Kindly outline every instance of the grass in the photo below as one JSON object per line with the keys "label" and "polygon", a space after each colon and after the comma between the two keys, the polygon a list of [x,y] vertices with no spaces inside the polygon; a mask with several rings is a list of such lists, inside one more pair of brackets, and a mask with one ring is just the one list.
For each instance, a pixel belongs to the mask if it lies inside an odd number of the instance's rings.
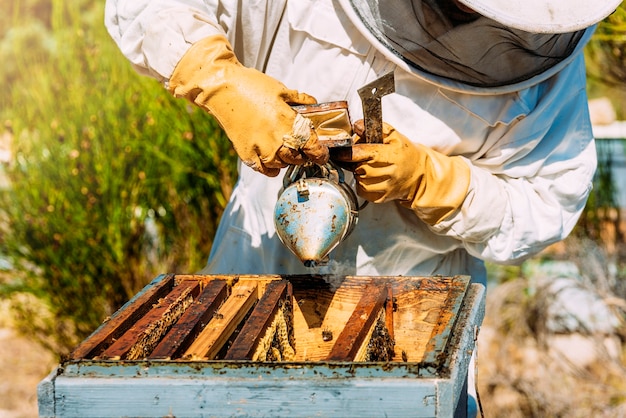
{"label": "grass", "polygon": [[137,75],[104,30],[102,2],[71,2],[52,1],[44,20],[33,18],[18,21],[2,40],[3,61],[12,64],[3,70],[11,88],[1,93],[0,117],[5,121],[5,133],[13,137],[13,160],[5,169],[11,186],[0,192],[1,237],[0,252],[10,257],[16,270],[23,274],[18,285],[46,301],[54,315],[48,332],[70,346],[78,338],[84,337],[156,275],[165,272],[193,272],[204,266],[219,217],[235,180],[235,156],[228,141],[212,118],[182,101],[173,99],[156,81]]}

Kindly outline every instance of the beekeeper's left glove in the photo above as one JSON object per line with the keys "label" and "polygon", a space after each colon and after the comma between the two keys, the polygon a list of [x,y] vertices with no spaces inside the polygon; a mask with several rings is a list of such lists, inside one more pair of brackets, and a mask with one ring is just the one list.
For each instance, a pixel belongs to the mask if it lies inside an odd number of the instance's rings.
{"label": "beekeeper's left glove", "polygon": [[449,157],[425,146],[413,143],[388,124],[383,123],[383,144],[358,143],[363,131],[363,124],[360,120],[353,128],[357,136],[351,152],[343,151],[333,156],[334,160],[341,162],[353,172],[357,185],[357,193],[370,202],[379,203],[395,200],[399,201],[402,205],[412,209],[422,220],[433,225],[448,217],[460,207],[466,196],[470,181],[470,168],[462,158],[457,156]]}

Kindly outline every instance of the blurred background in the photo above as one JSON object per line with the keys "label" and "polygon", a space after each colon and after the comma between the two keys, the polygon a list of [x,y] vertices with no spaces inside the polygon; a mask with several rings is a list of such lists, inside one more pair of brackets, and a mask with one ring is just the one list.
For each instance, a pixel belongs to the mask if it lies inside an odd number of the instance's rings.
{"label": "blurred background", "polygon": [[[156,81],[137,75],[110,39],[103,25],[103,1],[0,0],[3,12],[0,19],[0,163],[0,417],[31,417],[37,415],[36,385],[77,344],[159,273],[193,273],[204,266],[218,220],[236,179],[235,156],[227,140],[211,118],[180,100],[173,99]],[[479,395],[486,417],[626,417],[626,121],[626,34],[626,7],[625,3],[600,25],[587,49],[588,89],[600,164],[594,190],[572,236],[519,266],[490,266],[486,319],[480,334],[477,366]]]}

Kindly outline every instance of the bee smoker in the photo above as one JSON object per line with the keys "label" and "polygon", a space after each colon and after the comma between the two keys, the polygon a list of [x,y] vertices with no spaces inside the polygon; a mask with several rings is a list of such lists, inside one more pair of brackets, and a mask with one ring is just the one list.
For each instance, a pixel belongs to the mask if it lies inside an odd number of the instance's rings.
{"label": "bee smoker", "polygon": [[331,162],[323,166],[314,165],[290,166],[283,181],[284,187],[275,206],[275,228],[280,239],[308,268],[327,264],[329,253],[350,234],[357,222],[358,216],[358,205],[355,193],[344,181],[344,172]]}
{"label": "bee smoker", "polygon": [[[331,161],[323,166],[312,164],[289,167],[283,181],[283,188],[275,206],[274,221],[277,234],[284,245],[288,248],[308,267],[327,264],[329,253],[351,233],[357,223],[359,207],[355,192],[345,183],[343,170]],[[320,142],[331,148],[352,147],[352,126],[348,113],[347,102],[331,102],[313,105],[294,106],[297,111],[310,119]],[[362,100],[365,126],[365,141],[369,143],[382,143],[382,120],[381,97],[395,91],[394,73],[391,72],[359,89],[358,93]]]}
{"label": "bee smoker", "polygon": [[[308,267],[327,264],[329,253],[350,234],[357,222],[358,216],[358,205],[356,195],[350,186],[345,183],[343,170],[330,161],[324,167],[312,163],[299,166],[290,166],[287,171],[283,180],[283,188],[275,206],[274,220],[277,234],[283,244],[288,248]],[[329,148],[352,146],[352,129],[347,110],[347,102],[331,102],[305,106],[295,106],[296,110],[311,120],[320,141]]]}

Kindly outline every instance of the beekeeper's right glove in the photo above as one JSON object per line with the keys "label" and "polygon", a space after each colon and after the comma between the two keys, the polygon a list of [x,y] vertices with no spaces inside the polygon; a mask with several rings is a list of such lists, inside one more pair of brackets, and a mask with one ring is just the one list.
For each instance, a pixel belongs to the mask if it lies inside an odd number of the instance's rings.
{"label": "beekeeper's right glove", "polygon": [[405,207],[412,209],[417,216],[430,225],[434,225],[446,218],[459,209],[464,201],[470,184],[471,174],[470,168],[462,157],[445,155],[423,145],[412,142],[390,125],[383,123],[383,143],[359,143],[364,131],[363,120],[354,123],[355,139],[356,144],[350,149],[344,149],[334,155],[335,160],[353,172],[357,185],[357,193],[362,197],[375,203],[381,203],[395,200]]}
{"label": "beekeeper's right glove", "polygon": [[214,116],[232,143],[237,154],[245,164],[268,176],[276,176],[281,168],[289,164],[302,164],[308,161],[324,165],[328,159],[328,149],[319,143],[310,120],[297,113],[290,105],[295,104],[316,104],[316,99],[304,93],[289,89],[277,80],[255,69],[244,67],[237,59],[227,39],[222,35],[214,35],[194,43],[178,63],[169,81],[169,90],[174,96],[187,98]]}

